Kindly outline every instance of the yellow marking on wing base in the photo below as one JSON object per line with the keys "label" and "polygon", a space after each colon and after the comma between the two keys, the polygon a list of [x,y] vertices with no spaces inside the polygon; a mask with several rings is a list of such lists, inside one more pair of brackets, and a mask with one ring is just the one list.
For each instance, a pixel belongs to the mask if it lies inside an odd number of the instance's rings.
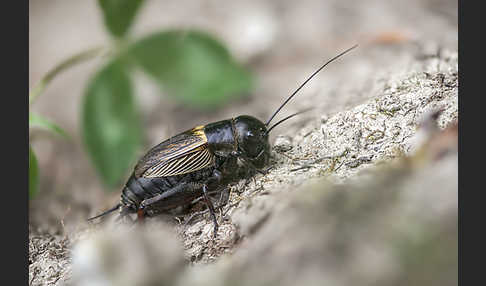
{"label": "yellow marking on wing base", "polygon": [[192,130],[193,134],[203,139],[205,143],[206,141],[207,143],[207,138],[204,132],[204,125],[199,125],[201,126],[194,127]]}

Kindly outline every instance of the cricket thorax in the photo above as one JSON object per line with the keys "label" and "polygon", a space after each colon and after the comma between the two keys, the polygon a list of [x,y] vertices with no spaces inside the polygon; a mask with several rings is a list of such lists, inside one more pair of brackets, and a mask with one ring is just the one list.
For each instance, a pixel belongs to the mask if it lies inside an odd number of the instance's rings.
{"label": "cricket thorax", "polygon": [[204,132],[207,139],[208,147],[215,155],[226,156],[237,150],[238,147],[235,139],[232,119],[224,120],[208,124],[204,128]]}

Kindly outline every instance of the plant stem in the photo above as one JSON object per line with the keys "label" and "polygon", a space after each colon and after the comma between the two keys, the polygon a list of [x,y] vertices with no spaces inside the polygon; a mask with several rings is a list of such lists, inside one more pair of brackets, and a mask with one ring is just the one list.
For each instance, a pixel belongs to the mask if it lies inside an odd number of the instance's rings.
{"label": "plant stem", "polygon": [[68,58],[56,66],[51,70],[38,82],[34,86],[31,90],[29,94],[29,105],[33,103],[36,97],[41,94],[49,82],[59,73],[77,64],[82,62],[96,57],[101,54],[105,47],[96,47],[82,52],[74,55]]}

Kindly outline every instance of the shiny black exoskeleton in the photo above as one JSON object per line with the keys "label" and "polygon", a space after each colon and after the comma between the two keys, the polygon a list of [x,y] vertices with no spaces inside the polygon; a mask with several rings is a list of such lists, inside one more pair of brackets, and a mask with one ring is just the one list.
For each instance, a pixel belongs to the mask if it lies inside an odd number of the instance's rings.
{"label": "shiny black exoskeleton", "polygon": [[[270,145],[268,141],[268,135],[266,126],[256,118],[249,116],[240,116],[236,118],[208,124],[202,128],[203,136],[194,133],[195,128],[182,133],[186,141],[190,138],[195,138],[195,140],[206,141],[202,150],[208,150],[214,162],[208,166],[192,172],[170,176],[152,177],[145,177],[141,174],[137,175],[139,168],[144,165],[139,163],[123,189],[121,198],[122,214],[138,212],[139,217],[144,216],[153,216],[161,212],[175,208],[189,203],[195,199],[204,195],[204,190],[214,190],[222,184],[226,184],[239,179],[250,170],[261,170],[268,164],[270,153]],[[155,158],[157,151],[163,148],[168,148],[171,138],[150,149],[147,155],[139,161],[144,163],[146,157]],[[183,167],[188,164],[179,159],[174,161]]]}
{"label": "shiny black exoskeleton", "polygon": [[355,47],[353,46],[327,62],[311,75],[274,113],[266,123],[252,116],[244,115],[235,118],[224,120],[193,128],[168,139],[149,150],[139,161],[122,191],[120,203],[111,209],[90,219],[94,219],[116,210],[120,208],[120,218],[132,213],[137,213],[139,219],[150,217],[175,208],[189,204],[200,197],[204,198],[214,222],[216,235],[218,226],[213,205],[207,194],[245,175],[257,171],[265,174],[264,168],[268,166],[270,155],[269,132],[276,126],[301,112],[290,115],[269,127],[269,123],[287,102],[313,77],[328,64]]}

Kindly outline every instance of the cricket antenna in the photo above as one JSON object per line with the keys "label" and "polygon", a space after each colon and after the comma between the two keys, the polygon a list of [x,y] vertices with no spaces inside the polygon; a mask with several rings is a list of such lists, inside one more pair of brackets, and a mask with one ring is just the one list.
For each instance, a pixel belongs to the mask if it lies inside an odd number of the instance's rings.
{"label": "cricket antenna", "polygon": [[301,111],[288,116],[281,120],[276,123],[269,128],[266,132],[268,135],[273,128],[287,120],[297,115],[304,113],[313,109],[316,109],[314,108],[309,108],[305,110],[303,110]]}
{"label": "cricket antenna", "polygon": [[[270,118],[265,125],[268,126],[268,125],[275,116],[297,93],[302,87],[306,85],[308,81],[309,81],[327,65],[340,57],[358,46],[357,44],[350,48],[349,48],[338,55],[334,57],[328,61],[318,69],[297,88],[286,100],[275,112]],[[272,128],[276,126],[275,124]],[[295,114],[296,115],[300,113]]]}

